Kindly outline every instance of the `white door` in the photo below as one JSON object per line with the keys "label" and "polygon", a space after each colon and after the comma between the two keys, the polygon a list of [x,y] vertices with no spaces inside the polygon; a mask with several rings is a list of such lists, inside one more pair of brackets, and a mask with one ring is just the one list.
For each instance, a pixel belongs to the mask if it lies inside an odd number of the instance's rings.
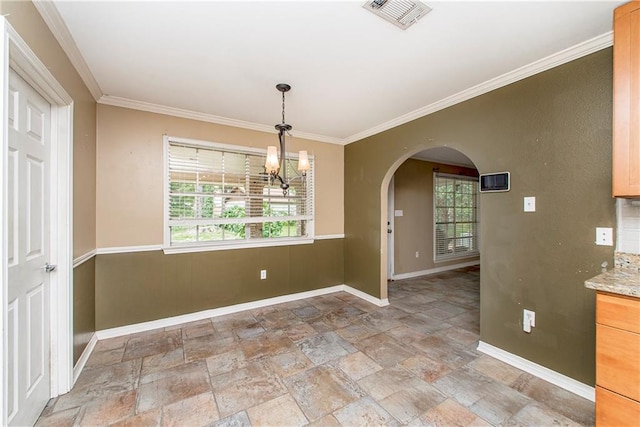
{"label": "white door", "polygon": [[51,105],[11,69],[9,82],[8,125],[9,129],[8,178],[8,279],[7,336],[8,340],[7,401],[7,422],[11,425],[33,425],[50,397],[50,325],[49,306],[50,302],[49,275],[45,268],[49,258],[49,174]]}

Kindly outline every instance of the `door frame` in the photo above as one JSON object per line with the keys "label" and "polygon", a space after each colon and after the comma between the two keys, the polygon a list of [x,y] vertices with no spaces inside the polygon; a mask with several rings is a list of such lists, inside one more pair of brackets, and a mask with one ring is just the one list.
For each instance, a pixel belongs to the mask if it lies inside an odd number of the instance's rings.
{"label": "door frame", "polygon": [[0,17],[0,30],[2,34],[2,42],[0,46],[0,112],[2,119],[0,123],[0,144],[2,148],[0,159],[0,186],[2,193],[0,200],[0,210],[2,217],[0,232],[1,287],[0,304],[2,311],[0,318],[0,331],[2,342],[2,351],[0,355],[0,382],[3,388],[3,398],[0,407],[0,424],[6,424],[7,408],[8,337],[5,330],[7,324],[8,272],[7,256],[8,248],[7,196],[8,192],[8,99],[9,69],[11,68],[51,104],[51,152],[49,181],[50,197],[50,263],[55,264],[59,267],[50,277],[50,326],[51,330],[50,359],[51,372],[50,395],[54,397],[67,392],[71,389],[73,378],[72,282],[73,278],[72,237],[72,193],[73,100],[31,49],[4,17]]}
{"label": "door frame", "polygon": [[387,256],[387,280],[394,280],[395,260],[395,195],[394,176],[392,176],[388,188],[388,203],[387,218],[388,228],[393,232],[387,234],[387,247],[388,251]]}

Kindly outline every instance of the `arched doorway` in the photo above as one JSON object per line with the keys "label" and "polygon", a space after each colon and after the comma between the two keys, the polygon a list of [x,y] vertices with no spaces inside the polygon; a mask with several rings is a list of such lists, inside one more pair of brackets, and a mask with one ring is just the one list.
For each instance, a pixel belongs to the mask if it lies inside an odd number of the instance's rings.
{"label": "arched doorway", "polygon": [[[381,186],[381,236],[387,235],[387,239],[381,241],[380,276],[380,292],[382,300],[388,298],[387,280],[409,278],[479,264],[479,198],[477,191],[478,170],[472,160],[461,151],[445,146],[412,150],[404,155],[393,164],[386,173]],[[441,192],[448,183],[448,188],[472,189],[473,194],[456,195],[456,200],[473,200],[473,209],[456,208],[454,212],[470,212],[469,217],[456,223],[447,218],[447,212],[453,212],[454,206],[440,206],[433,201],[443,199],[434,197],[434,192]],[[454,200],[454,194],[447,194],[450,200]]]}

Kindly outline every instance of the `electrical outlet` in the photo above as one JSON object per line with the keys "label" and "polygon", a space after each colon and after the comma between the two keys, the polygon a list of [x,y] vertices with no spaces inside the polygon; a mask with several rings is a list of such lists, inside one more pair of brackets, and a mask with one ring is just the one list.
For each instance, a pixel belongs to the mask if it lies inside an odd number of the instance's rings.
{"label": "electrical outlet", "polygon": [[419,258],[419,253],[420,252],[416,251],[415,256],[417,258]]}
{"label": "electrical outlet", "polygon": [[260,273],[260,278],[261,280],[265,280],[267,277],[267,270],[261,270]]}
{"label": "electrical outlet", "polygon": [[600,227],[596,227],[596,244],[598,245],[613,246],[613,229],[611,228]]}
{"label": "electrical outlet", "polygon": [[535,312],[530,310],[524,309],[523,314],[523,331],[529,333],[531,332],[531,328],[536,326],[535,325]]}
{"label": "electrical outlet", "polygon": [[535,202],[535,198],[536,197],[533,196],[529,197],[524,197],[524,212],[534,212],[536,211]]}

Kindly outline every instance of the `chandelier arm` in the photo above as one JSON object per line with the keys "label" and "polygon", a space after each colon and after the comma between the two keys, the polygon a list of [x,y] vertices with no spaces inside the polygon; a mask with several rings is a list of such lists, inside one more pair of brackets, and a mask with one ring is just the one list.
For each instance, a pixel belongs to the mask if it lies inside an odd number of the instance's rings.
{"label": "chandelier arm", "polygon": [[287,167],[285,159],[286,155],[286,144],[285,140],[284,129],[281,129],[279,133],[280,149],[280,171],[284,177],[280,179],[283,185],[288,184],[287,179]]}

